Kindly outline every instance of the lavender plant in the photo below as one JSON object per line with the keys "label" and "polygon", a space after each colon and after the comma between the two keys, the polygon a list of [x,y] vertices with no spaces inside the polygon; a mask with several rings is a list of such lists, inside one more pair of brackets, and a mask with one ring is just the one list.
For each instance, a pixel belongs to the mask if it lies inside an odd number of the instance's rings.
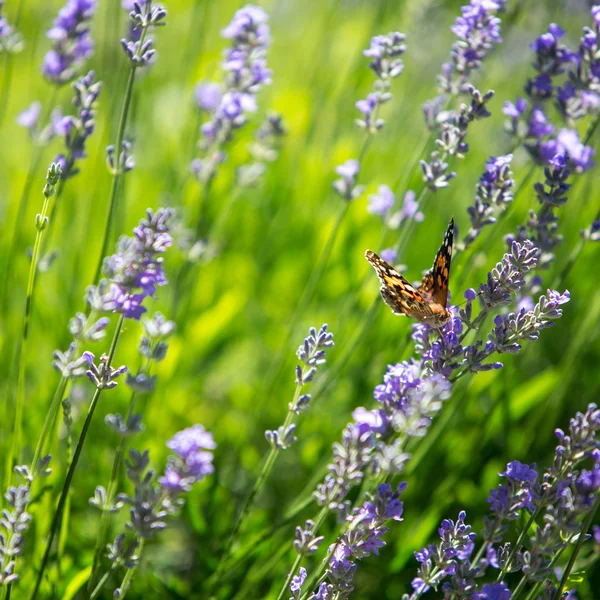
{"label": "lavender plant", "polygon": [[135,3],[129,15],[131,26],[130,39],[122,39],[121,44],[129,63],[129,73],[118,125],[115,144],[107,148],[107,163],[109,170],[112,174],[112,181],[102,247],[94,280],[99,281],[102,268],[102,262],[107,253],[121,176],[132,170],[135,163],[131,151],[131,146],[125,139],[125,133],[131,104],[134,82],[137,69],[141,67],[148,67],[155,58],[156,51],[152,48],[153,40],[148,37],[149,31],[156,27],[164,26],[167,12],[162,6],[153,6],[150,2],[142,4]]}
{"label": "lavender plant", "polygon": [[[600,414],[595,404],[590,404],[584,413],[578,413],[570,422],[568,434],[557,428],[556,433],[559,442],[552,465],[543,474],[541,481],[535,468],[513,460],[501,474],[506,483],[491,491],[488,499],[491,515],[485,519],[480,548],[474,556],[476,535],[465,522],[466,513],[462,511],[457,522],[444,520],[439,530],[441,544],[431,544],[415,554],[420,566],[417,577],[411,582],[415,592],[405,598],[415,600],[432,588],[436,590],[442,585],[443,594],[485,599],[517,597],[529,588],[529,597],[560,598],[591,524],[591,520],[599,504],[598,492],[600,488],[597,433],[600,428]],[[507,541],[507,534],[523,515],[527,520],[514,543]],[[566,569],[557,578],[556,569],[559,561],[569,546],[574,546]],[[495,583],[478,583],[491,568],[498,571]],[[511,593],[505,577],[510,573],[513,581],[518,581]],[[584,464],[592,462],[592,470],[583,468]],[[528,537],[528,549],[523,545]]]}
{"label": "lavender plant", "polygon": [[[503,363],[487,361],[494,353],[516,353],[522,348],[519,342],[537,340],[540,330],[550,326],[563,315],[559,305],[569,301],[569,294],[549,291],[547,296],[541,296],[533,309],[496,316],[494,329],[487,335],[487,340],[479,339],[464,347],[462,343],[471,330],[483,335],[483,325],[491,310],[509,304],[525,284],[525,274],[537,264],[537,248],[528,240],[521,245],[515,241],[511,249],[488,275],[487,283],[481,285],[478,293],[470,289],[465,295],[467,302],[465,309],[452,308],[453,318],[439,331],[425,324],[412,325],[415,349],[420,358],[389,366],[382,385],[375,387],[374,397],[382,406],[370,411],[361,407],[353,412],[354,422],[344,432],[342,443],[334,445],[330,472],[315,493],[317,504],[323,507],[315,520],[297,535],[298,556],[279,595],[281,599],[296,573],[303,556],[299,542],[305,539],[312,540],[328,515],[333,512],[344,522],[336,544],[331,546],[324,562],[328,566],[329,590],[337,597],[346,597],[352,590],[356,564],[348,560],[351,555],[358,559],[363,558],[360,542],[356,551],[348,550],[347,533],[361,528],[354,521],[361,522],[360,515],[346,498],[351,488],[362,483],[371,474],[380,482],[393,474],[402,473],[410,456],[406,450],[408,440],[425,436],[433,417],[442,409],[442,402],[450,396],[453,383],[467,374],[501,368]],[[314,587],[316,581],[321,582],[324,566],[309,580],[309,587]],[[482,305],[477,316],[473,316],[473,300],[482,297]],[[367,479],[365,493],[374,481]],[[377,543],[383,541],[376,535]]]}
{"label": "lavender plant", "polygon": [[142,335],[138,349],[142,359],[142,365],[135,375],[128,372],[126,376],[126,382],[131,391],[127,414],[124,418],[119,414],[108,414],[105,418],[105,423],[120,437],[114,460],[108,487],[97,486],[94,497],[90,499],[90,504],[102,511],[100,527],[97,538],[95,555],[91,573],[88,583],[88,591],[92,592],[98,566],[106,541],[111,515],[119,510],[119,502],[115,503],[116,492],[121,468],[126,452],[126,445],[129,438],[143,430],[142,420],[143,412],[135,413],[138,396],[149,394],[154,390],[156,382],[156,375],[151,375],[152,368],[167,357],[168,345],[166,341],[175,331],[175,322],[166,320],[162,314],[157,312],[152,318],[143,320],[144,335]]}
{"label": "lavender plant", "polygon": [[[146,297],[154,295],[157,287],[166,284],[161,256],[172,243],[169,233],[169,220],[172,215],[172,209],[160,209],[155,213],[148,208],[147,215],[134,230],[134,238],[121,237],[115,254],[105,260],[106,279],[87,289],[86,299],[90,307],[90,313],[88,317],[78,315],[72,323],[72,329],[75,339],[68,352],[56,355],[56,365],[62,371],[63,376],[49,410],[40,440],[45,440],[52,426],[68,379],[85,373],[95,388],[77,445],[63,484],[58,505],[54,514],[41,566],[39,570],[32,598],[37,596],[49,560],[54,538],[57,532],[79,458],[101,393],[116,386],[118,377],[128,370],[125,366],[114,368],[112,364],[125,318],[138,320],[146,310],[142,303]],[[120,315],[108,354],[103,354],[98,361],[90,350],[80,354],[79,340],[98,337],[107,325],[105,321],[94,321],[94,315],[99,313],[116,313]],[[39,449],[44,443],[38,443]]]}
{"label": "lavender plant", "polygon": [[301,363],[296,366],[295,373],[296,388],[292,400],[288,405],[288,410],[284,423],[276,430],[265,430],[265,436],[271,448],[264,461],[262,469],[237,518],[221,561],[220,568],[224,565],[223,559],[227,559],[234,540],[244,521],[253,506],[255,499],[271,472],[280,452],[290,447],[296,440],[295,433],[297,416],[309,408],[311,395],[305,392],[305,386],[313,381],[319,367],[325,363],[326,349],[334,345],[332,333],[327,331],[327,324],[323,324],[318,332],[314,327],[309,329],[309,334],[297,351],[297,356]]}
{"label": "lavender plant", "polygon": [[31,314],[34,296],[34,292],[43,233],[48,225],[49,219],[48,215],[50,198],[54,195],[61,173],[60,164],[52,163],[47,172],[43,195],[44,199],[41,212],[36,215],[35,223],[36,233],[29,272],[22,329],[21,337],[18,347],[17,361],[18,369],[17,384],[15,396],[15,409],[12,440],[9,453],[7,453],[6,474],[6,487],[10,486],[13,467],[20,451],[25,397],[25,378],[26,360],[28,356],[29,331]]}
{"label": "lavender plant", "polygon": [[4,531],[0,532],[0,586],[11,586],[18,582],[20,575],[16,572],[17,558],[22,555],[27,536],[27,531],[33,518],[27,510],[31,501],[31,488],[37,479],[48,476],[51,471],[48,467],[51,458],[49,454],[38,462],[32,471],[27,465],[15,466],[15,472],[24,479],[24,483],[16,487],[10,486],[4,496],[9,508],[3,509],[0,521],[0,528]]}
{"label": "lavender plant", "polygon": [[42,67],[42,72],[45,78],[54,85],[61,86],[74,78],[84,63],[93,53],[93,44],[89,29],[89,24],[94,15],[97,4],[95,0],[68,0],[66,4],[59,12],[51,29],[47,31],[47,36],[52,42],[52,48],[46,53]]}
{"label": "lavender plant", "polygon": [[475,241],[484,228],[495,223],[497,214],[501,214],[512,201],[514,183],[513,174],[510,168],[513,155],[509,154],[504,156],[492,157],[486,162],[485,170],[476,186],[476,192],[473,205],[467,208],[470,219],[470,228],[458,247],[458,251],[464,251]]}
{"label": "lavender plant", "polygon": [[128,506],[130,518],[126,525],[126,532],[117,536],[112,544],[107,545],[107,555],[112,564],[109,571],[104,575],[89,597],[93,599],[97,597],[108,581],[109,577],[121,567],[125,567],[125,574],[121,583],[114,593],[117,598],[124,598],[128,591],[136,569],[140,561],[145,542],[154,538],[156,534],[166,528],[166,517],[177,513],[183,503],[182,494],[188,492],[194,484],[213,472],[213,451],[216,447],[212,434],[206,431],[202,425],[197,424],[176,434],[166,445],[175,453],[170,457],[164,473],[156,482],[155,471],[149,468],[150,461],[147,449],[141,453],[131,450],[127,464],[127,477],[133,487],[133,495],[125,493],[119,495],[117,503],[112,510],[117,511],[124,506]]}
{"label": "lavender plant", "polygon": [[21,36],[17,30],[12,26],[10,24],[8,20],[1,14],[4,6],[4,0],[0,4],[0,53],[15,54],[22,51],[24,44]]}
{"label": "lavender plant", "polygon": [[[523,143],[530,154],[539,164],[545,164],[558,153],[565,154],[571,168],[581,173],[593,166],[593,149],[580,140],[577,130],[573,128],[577,121],[598,112],[600,101],[598,94],[598,64],[597,51],[599,42],[598,7],[594,6],[591,10],[594,28],[585,27],[578,52],[571,51],[560,41],[565,32],[558,24],[549,25],[548,31],[533,42],[531,48],[535,54],[534,68],[538,74],[528,80],[524,89],[527,99],[519,97],[514,104],[507,101],[504,106],[504,112],[509,118],[506,124],[506,129],[518,143]],[[570,127],[557,130],[548,116],[548,104],[553,100],[559,116]],[[588,136],[593,132],[595,125],[591,125]]]}
{"label": "lavender plant", "polygon": [[226,157],[224,148],[234,135],[235,131],[247,123],[248,115],[257,111],[257,96],[263,87],[271,83],[271,71],[267,66],[266,57],[271,41],[271,37],[267,14],[262,7],[247,5],[236,12],[231,22],[221,32],[223,37],[232,41],[231,46],[225,50],[222,66],[225,73],[224,92],[213,84],[210,88],[197,88],[203,109],[210,113],[210,119],[202,125],[199,146],[201,157],[192,160],[191,169],[197,180],[205,185],[209,185]]}
{"label": "lavender plant", "polygon": [[[485,3],[474,0],[461,8],[462,16],[457,18],[455,25],[451,28],[457,39],[453,45],[450,54],[451,60],[442,65],[442,72],[438,79],[441,95],[422,105],[427,126],[432,131],[439,130],[439,135],[435,142],[437,149],[431,153],[429,161],[420,161],[423,178],[429,190],[435,192],[448,186],[457,173],[449,171],[450,166],[448,159],[452,157],[463,158],[469,149],[466,138],[469,127],[473,121],[490,117],[487,105],[495,93],[491,90],[484,94],[477,90],[470,81],[474,72],[481,68],[483,62],[494,46],[502,42],[500,34],[500,20],[496,15],[505,9],[506,0],[495,0]],[[458,111],[446,110],[449,99],[465,95],[470,102],[461,104]]]}

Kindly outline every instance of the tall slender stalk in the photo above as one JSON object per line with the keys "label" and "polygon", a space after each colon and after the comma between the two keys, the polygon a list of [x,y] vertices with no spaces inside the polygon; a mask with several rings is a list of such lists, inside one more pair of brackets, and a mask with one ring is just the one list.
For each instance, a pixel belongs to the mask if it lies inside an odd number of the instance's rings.
{"label": "tall slender stalk", "polygon": [[[102,552],[105,546],[106,535],[110,522],[111,513],[110,509],[117,491],[118,477],[125,454],[127,438],[124,434],[120,440],[118,448],[114,458],[109,484],[107,489],[106,502],[102,514],[100,528],[98,533],[92,569],[88,583],[88,592],[92,591],[95,575],[99,565]],[[125,423],[129,423],[134,411],[137,394],[136,391],[132,391],[129,402]],[[148,366],[150,362],[148,358],[145,365],[139,370],[138,374],[149,372]]]}
{"label": "tall slender stalk", "polygon": [[597,509],[600,504],[600,498],[598,498],[588,513],[582,526],[575,548],[572,553],[568,562],[567,566],[564,571],[555,598],[562,598],[562,592],[567,582],[569,576],[572,570],[583,543],[586,539],[587,532],[591,525]]}
{"label": "tall slender stalk", "polygon": [[35,282],[43,233],[48,224],[48,212],[50,199],[54,194],[61,172],[59,165],[53,163],[47,172],[46,183],[43,192],[44,199],[41,212],[36,217],[36,234],[30,266],[28,280],[21,338],[19,345],[17,362],[18,370],[14,424],[12,441],[6,464],[5,483],[5,488],[9,487],[11,483],[13,466],[21,445],[22,425],[23,418],[26,360],[28,353],[29,332]]}
{"label": "tall slender stalk", "polygon": [[[63,484],[61,493],[57,507],[54,514],[44,554],[33,591],[30,600],[36,600],[42,580],[47,567],[53,542],[60,525],[61,519],[69,492],[74,474],[84,445],[88,430],[98,402],[104,387],[98,386],[94,392],[82,430],[78,440],[77,445]],[[123,315],[120,315],[110,348],[106,365],[106,369],[110,369],[116,350],[121,332],[123,327],[124,319]]]}
{"label": "tall slender stalk", "polygon": [[10,235],[9,250],[5,260],[5,264],[4,273],[2,279],[2,289],[0,297],[0,306],[4,312],[7,310],[6,304],[8,296],[8,291],[11,287],[13,260],[14,262],[20,240],[21,225],[24,220],[31,188],[35,180],[35,175],[41,161],[42,153],[42,147],[36,146],[26,175],[25,182],[18,206],[16,219]]}
{"label": "tall slender stalk", "polygon": [[139,65],[139,61],[147,32],[149,27],[143,27],[137,52],[134,58],[130,63],[130,67],[126,85],[124,99],[120,115],[114,150],[115,161],[109,197],[109,206],[106,218],[103,241],[98,263],[93,281],[97,282],[100,277],[104,258],[106,254],[110,241],[112,224],[114,216],[118,195],[120,179],[124,172],[124,165],[122,165],[120,160],[127,122],[133,94],[133,88],[136,71]]}

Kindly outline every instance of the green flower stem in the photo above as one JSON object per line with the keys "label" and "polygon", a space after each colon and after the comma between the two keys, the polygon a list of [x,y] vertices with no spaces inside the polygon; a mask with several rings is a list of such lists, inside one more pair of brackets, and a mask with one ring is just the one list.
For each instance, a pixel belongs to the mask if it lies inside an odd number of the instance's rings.
{"label": "green flower stem", "polygon": [[577,557],[586,538],[587,532],[591,525],[597,509],[600,504],[600,497],[597,498],[585,519],[579,534],[576,546],[571,555],[562,576],[556,596],[556,598],[562,598],[562,592],[567,582],[569,576],[574,566]]}
{"label": "green flower stem", "polygon": [[[335,542],[328,550],[327,554],[320,564],[319,568],[307,579],[306,588],[307,591],[302,595],[301,600],[306,600],[318,583],[324,578],[324,574],[331,558],[335,552],[342,538],[348,530],[352,521],[346,521],[342,528]],[[314,523],[313,531],[315,535],[329,514],[330,510],[327,505],[322,507]],[[283,594],[289,587],[289,583],[296,570],[292,569],[287,581],[281,591],[277,600],[281,600]],[[336,496],[337,486],[332,493],[332,496]],[[295,564],[300,562],[297,559]]]}
{"label": "green flower stem", "polygon": [[[102,553],[105,547],[106,536],[110,522],[111,516],[110,508],[113,502],[115,496],[118,483],[118,477],[125,454],[127,438],[124,434],[120,440],[117,451],[114,458],[110,479],[107,491],[106,502],[102,514],[100,528],[98,533],[92,569],[88,583],[88,593],[92,590],[94,580],[100,561]],[[137,392],[132,391],[129,402],[127,414],[125,422],[128,423],[133,415]],[[142,373],[149,374],[151,361],[147,358],[142,368],[138,371],[138,375]]]}
{"label": "green flower stem", "polygon": [[90,595],[90,600],[94,600],[106,585],[111,576],[121,564],[121,560],[119,560],[112,564],[110,568],[102,577],[99,582]]}
{"label": "green flower stem", "polygon": [[[262,469],[240,512],[235,522],[226,547],[221,559],[221,568],[217,567],[217,574],[221,571],[224,562],[229,556],[234,540],[242,525],[253,506],[257,495],[266,481],[270,474],[282,448],[278,446],[272,446],[263,465]],[[287,413],[282,429],[284,431],[294,422],[296,414],[291,407]],[[299,398],[303,385],[297,384],[293,399],[290,406],[295,406]],[[219,580],[220,576],[216,579]]]}
{"label": "green flower stem", "polygon": [[[77,445],[64,482],[58,504],[54,514],[44,554],[33,591],[30,600],[34,600],[37,596],[48,562],[54,538],[58,530],[72,481],[83,447],[91,421],[101,394],[103,390],[99,387],[97,387],[92,398],[82,430],[78,440]],[[106,365],[106,369],[110,368],[115,354],[119,338],[123,327],[124,319],[123,315],[120,315],[110,348]]]}
{"label": "green flower stem", "polygon": [[[69,379],[63,376],[60,380],[52,399],[47,413],[44,422],[41,433],[36,446],[31,464],[31,470],[35,469],[40,459],[44,454],[49,433],[53,427],[60,409],[61,403],[65,395],[65,392],[69,383]],[[92,311],[88,317],[87,322],[93,321],[96,315],[95,311]]]}
{"label": "green flower stem", "polygon": [[516,541],[512,547],[508,557],[504,565],[500,571],[496,580],[498,582],[502,581],[508,570],[516,553],[521,546],[529,530],[541,512],[541,508],[537,507],[531,514],[525,526],[521,531]]}
{"label": "green flower stem", "polygon": [[[107,252],[110,240],[112,224],[118,196],[119,185],[121,177],[124,173],[120,164],[120,160],[126,127],[133,94],[133,88],[136,70],[139,65],[135,62],[131,62],[117,132],[114,153],[114,158],[115,162],[109,197],[109,207],[107,215],[102,246],[93,282],[97,283],[101,275],[104,258]],[[138,48],[135,58],[140,58],[148,27],[144,27],[142,30]]]}
{"label": "green flower stem", "polygon": [[21,225],[24,221],[29,197],[42,157],[42,148],[36,145],[33,154],[26,177],[22,193],[19,202],[15,223],[12,229],[11,240],[9,246],[10,250],[6,258],[4,274],[2,278],[2,293],[1,304],[3,311],[7,310],[6,304],[8,296],[8,291],[11,287],[12,262],[14,261],[16,255],[20,240]]}
{"label": "green flower stem", "polygon": [[[570,543],[572,542],[573,536],[570,536],[566,541],[566,543],[552,558],[548,566],[553,571],[555,566]],[[539,591],[544,582],[537,582],[532,588],[526,598],[526,600],[533,600],[539,597]],[[511,596],[511,600],[514,598],[516,600],[516,596],[514,594]],[[518,589],[521,582],[520,581],[517,587]]]}
{"label": "green flower stem", "polygon": [[285,596],[289,589],[292,580],[294,575],[301,563],[303,557],[301,554],[297,554],[297,555],[290,571],[287,578],[280,591],[277,597],[277,600],[282,600]]}
{"label": "green flower stem", "polygon": [[25,308],[21,338],[17,356],[18,374],[16,394],[16,402],[12,441],[6,464],[5,483],[5,490],[10,486],[12,478],[12,472],[16,458],[18,462],[21,443],[23,418],[26,360],[28,356],[29,334],[30,321],[33,302],[34,290],[43,232],[47,225],[48,221],[47,215],[51,196],[53,195],[56,184],[50,182],[50,170],[44,190],[44,198],[41,213],[36,216],[36,234],[29,271]]}
{"label": "green flower stem", "polygon": [[[139,563],[143,549],[144,545],[144,538],[139,538],[139,542],[137,552],[138,558],[138,562],[132,567],[128,568],[126,573],[120,586],[121,593],[120,600],[124,600],[131,583],[131,581]],[[92,596],[89,600],[93,600],[96,596]]]}

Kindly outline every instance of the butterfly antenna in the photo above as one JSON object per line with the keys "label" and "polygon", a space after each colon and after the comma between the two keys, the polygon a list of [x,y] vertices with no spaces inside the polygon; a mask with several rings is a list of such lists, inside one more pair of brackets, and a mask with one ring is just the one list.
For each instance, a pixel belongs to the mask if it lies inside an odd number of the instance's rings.
{"label": "butterfly antenna", "polygon": [[[459,307],[465,305],[468,301],[469,300],[464,300],[463,302],[453,305]],[[480,290],[473,299],[473,300],[483,294],[483,291]]]}

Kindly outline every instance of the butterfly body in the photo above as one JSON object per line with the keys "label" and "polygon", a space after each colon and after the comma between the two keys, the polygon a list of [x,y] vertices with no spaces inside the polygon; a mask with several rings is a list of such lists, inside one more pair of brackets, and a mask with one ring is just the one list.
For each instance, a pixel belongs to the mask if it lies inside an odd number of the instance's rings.
{"label": "butterfly body", "polygon": [[374,268],[381,283],[380,293],[383,299],[395,314],[405,315],[436,328],[440,328],[448,322],[452,316],[447,308],[448,290],[454,231],[454,222],[451,220],[442,244],[436,256],[433,266],[425,275],[420,285],[415,287],[390,265],[375,253],[369,250],[365,252],[366,259]]}

